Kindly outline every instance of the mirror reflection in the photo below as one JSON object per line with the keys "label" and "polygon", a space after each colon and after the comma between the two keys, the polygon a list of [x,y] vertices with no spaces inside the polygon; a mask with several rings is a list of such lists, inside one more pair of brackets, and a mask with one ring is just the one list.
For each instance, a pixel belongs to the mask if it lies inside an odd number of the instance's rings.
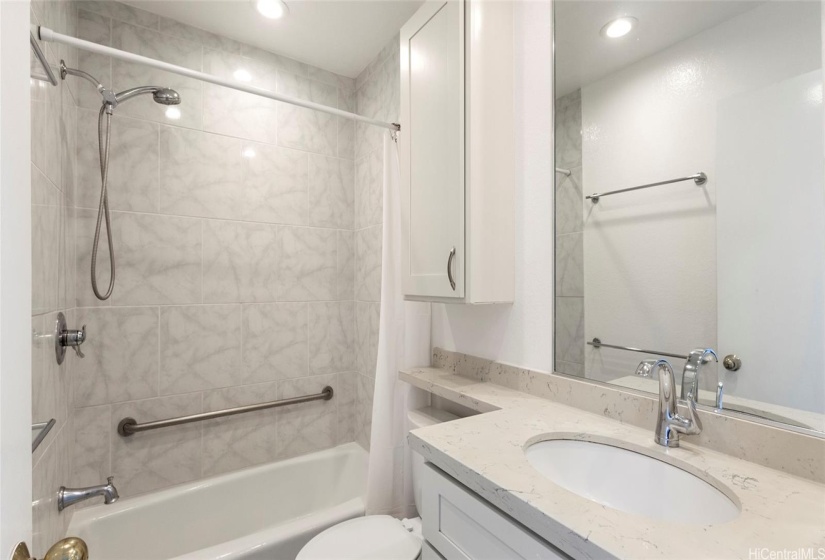
{"label": "mirror reflection", "polygon": [[823,144],[822,9],[819,2],[598,2],[562,1],[555,3],[556,325],[556,371],[654,393],[659,386],[639,364],[646,359],[663,356],[673,364],[683,396],[696,382],[701,404],[816,431],[825,431],[825,327],[823,301],[825,270],[825,194]]}

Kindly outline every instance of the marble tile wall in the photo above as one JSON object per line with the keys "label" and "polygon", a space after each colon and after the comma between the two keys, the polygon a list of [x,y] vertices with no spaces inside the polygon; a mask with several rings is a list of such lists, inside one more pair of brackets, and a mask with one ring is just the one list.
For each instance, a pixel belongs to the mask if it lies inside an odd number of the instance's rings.
{"label": "marble tile wall", "polygon": [[[354,218],[356,351],[356,382],[354,386],[355,412],[355,439],[364,449],[369,449],[373,393],[378,345],[381,287],[383,200],[383,140],[386,130],[358,123],[355,129],[355,214]],[[397,122],[399,117],[400,73],[399,38],[394,37],[356,79],[355,109],[358,114],[390,122]]]}
{"label": "marble tile wall", "polygon": [[[31,90],[32,314],[32,424],[55,419],[56,423],[32,456],[33,479],[32,508],[33,532],[32,553],[40,558],[52,544],[63,536],[68,525],[70,512],[57,513],[56,490],[70,479],[70,448],[73,399],[70,380],[77,360],[70,352],[61,366],[56,363],[54,348],[54,329],[58,312],[64,312],[71,328],[77,325],[74,298],[74,246],[72,239],[76,154],[76,92],[62,82],[56,87],[44,81],[31,79]],[[46,25],[60,32],[72,34],[76,29],[75,13],[69,1],[32,2],[30,20],[33,25]],[[51,66],[56,68],[61,58],[71,61],[76,54],[61,46],[41,44]],[[32,54],[32,76],[44,76],[45,72]]]}
{"label": "marble tile wall", "polygon": [[[360,346],[361,340],[377,340],[377,310],[380,288],[380,160],[367,145],[367,135],[350,121],[91,54],[79,52],[77,66],[120,90],[147,83],[173,87],[182,95],[179,115],[143,96],[118,105],[113,123],[110,171],[110,198],[118,280],[111,299],[100,303],[90,291],[89,270],[99,191],[96,118],[101,104],[91,85],[77,81],[77,175],[75,259],[77,323],[87,324],[86,359],[74,361],[72,485],[98,484],[111,474],[123,498],[363,438],[363,403],[367,402],[372,345]],[[115,2],[77,2],[77,33],[81,38],[226,77],[246,76],[253,85],[353,111],[362,97],[379,108],[385,97],[373,92],[378,79],[353,80]],[[319,392],[328,384],[336,391],[333,400],[176,427],[122,439],[114,429],[125,415],[145,421]],[[105,244],[98,258],[100,279],[109,279]]]}
{"label": "marble tile wall", "polygon": [[555,166],[570,171],[569,177],[556,172],[555,197],[555,371],[584,377],[584,288],[582,156],[581,117],[581,90],[577,91],[555,100]]}

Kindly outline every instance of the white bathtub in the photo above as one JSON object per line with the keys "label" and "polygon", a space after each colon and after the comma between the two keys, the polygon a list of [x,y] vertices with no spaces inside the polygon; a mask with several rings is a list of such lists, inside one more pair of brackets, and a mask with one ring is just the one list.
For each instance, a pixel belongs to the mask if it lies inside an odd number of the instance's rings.
{"label": "white bathtub", "polygon": [[108,505],[94,506],[75,512],[67,534],[85,539],[93,560],[293,560],[304,544],[321,531],[344,520],[364,515],[364,497],[368,455],[359,445],[350,443],[332,449],[182,485]]}

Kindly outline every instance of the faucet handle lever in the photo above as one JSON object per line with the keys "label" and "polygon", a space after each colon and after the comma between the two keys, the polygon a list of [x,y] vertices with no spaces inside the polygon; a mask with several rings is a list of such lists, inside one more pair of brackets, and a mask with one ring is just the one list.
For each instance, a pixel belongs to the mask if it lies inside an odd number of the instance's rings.
{"label": "faucet handle lever", "polygon": [[86,342],[86,325],[83,325],[79,331],[76,331],[75,337],[75,341],[74,350],[77,354],[77,358],[85,358],[86,356],[80,348],[80,345]]}
{"label": "faucet handle lever", "polygon": [[107,482],[109,485],[113,484],[114,476],[112,475],[107,477]]}
{"label": "faucet handle lever", "polygon": [[688,417],[686,418],[678,414],[674,415],[677,422],[677,430],[686,435],[695,435],[701,433],[703,428],[701,420],[697,412],[697,405],[695,399],[689,398],[683,401],[688,410]]}
{"label": "faucet handle lever", "polygon": [[641,377],[648,378],[652,378],[652,372],[656,363],[656,360],[644,360],[640,362],[635,372],[635,374]]}
{"label": "faucet handle lever", "polygon": [[80,347],[86,339],[86,327],[85,323],[80,331],[75,331],[75,343],[73,347],[76,353],[79,358],[84,358],[85,356]]}
{"label": "faucet handle lever", "polygon": [[702,367],[710,362],[711,357],[714,361],[718,362],[718,357],[714,350],[710,348],[697,348],[690,352],[684,366],[682,377],[681,398],[695,402],[698,400],[699,386],[699,374]]}

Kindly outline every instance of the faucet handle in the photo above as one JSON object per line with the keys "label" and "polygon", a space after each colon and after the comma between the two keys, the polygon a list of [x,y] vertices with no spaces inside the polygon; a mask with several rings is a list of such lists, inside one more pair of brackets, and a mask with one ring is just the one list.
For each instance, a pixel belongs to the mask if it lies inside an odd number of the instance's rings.
{"label": "faucet handle", "polygon": [[113,475],[107,477],[107,483],[110,485],[114,484],[113,483],[114,477]]}
{"label": "faucet handle", "polygon": [[85,341],[86,337],[86,325],[84,324],[81,330],[76,332],[76,343],[73,347],[75,351],[77,356],[82,359],[86,356],[82,351],[80,347]]}
{"label": "faucet handle", "polygon": [[690,352],[684,366],[682,375],[681,394],[681,399],[690,400],[695,403],[698,399],[699,389],[699,374],[702,367],[710,362],[711,357],[714,361],[718,362],[718,357],[714,350],[710,348],[697,348]]}
{"label": "faucet handle", "polygon": [[652,372],[656,362],[656,360],[642,360],[639,364],[635,372],[635,374],[641,377],[648,378],[652,378]]}
{"label": "faucet handle", "polygon": [[688,410],[688,416],[686,418],[677,413],[674,417],[674,429],[685,435],[694,435],[702,433],[703,426],[700,418],[697,412],[697,402],[691,398],[679,401],[686,405]]}

